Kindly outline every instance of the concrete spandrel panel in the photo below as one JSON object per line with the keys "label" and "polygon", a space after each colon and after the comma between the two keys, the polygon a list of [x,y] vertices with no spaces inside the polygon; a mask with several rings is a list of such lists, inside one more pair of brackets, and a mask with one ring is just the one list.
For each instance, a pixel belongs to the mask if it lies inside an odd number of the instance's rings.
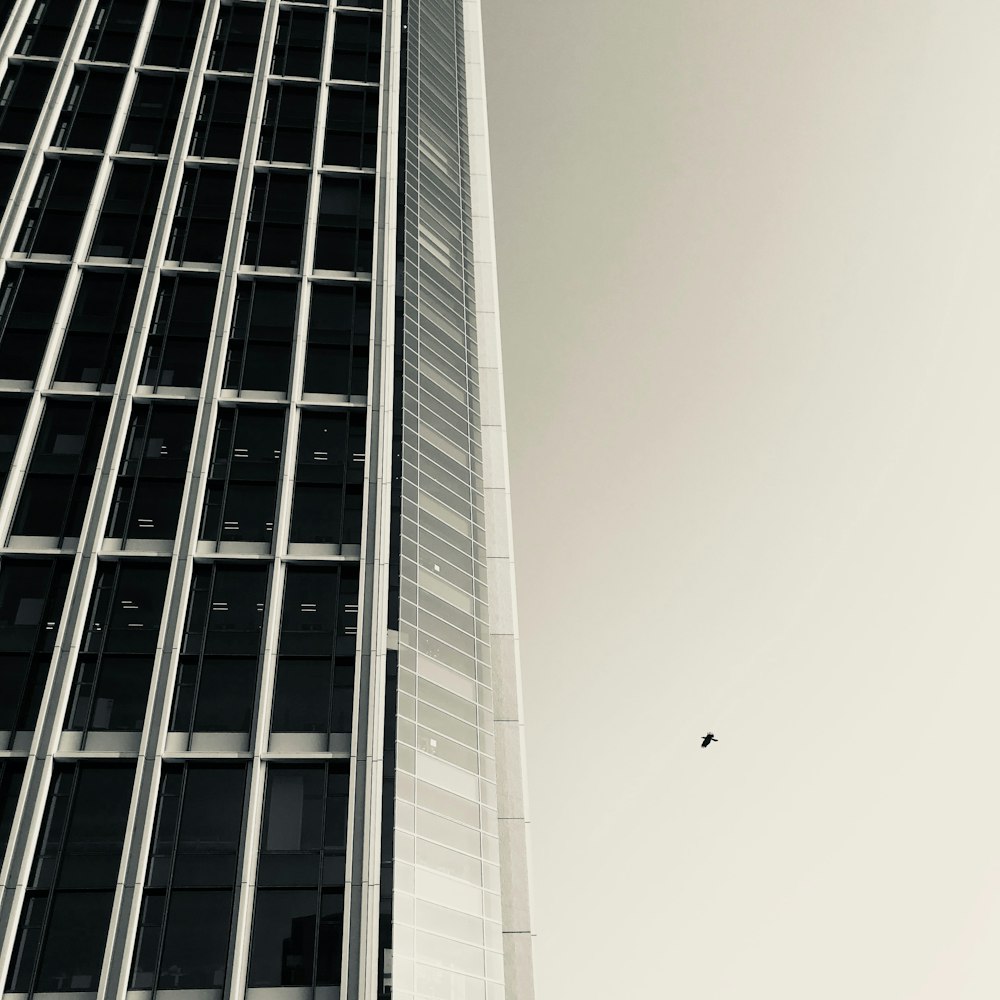
{"label": "concrete spandrel panel", "polygon": [[527,824],[521,819],[500,819],[500,859],[503,926],[505,931],[530,931],[531,926],[529,886],[521,874],[528,869]]}

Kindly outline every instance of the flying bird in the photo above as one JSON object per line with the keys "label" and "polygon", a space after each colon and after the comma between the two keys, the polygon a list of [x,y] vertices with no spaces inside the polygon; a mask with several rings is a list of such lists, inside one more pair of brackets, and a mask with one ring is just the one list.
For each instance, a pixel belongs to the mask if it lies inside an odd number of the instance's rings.
{"label": "flying bird", "polygon": [[709,732],[702,738],[701,747],[704,748],[709,746],[713,742],[718,742],[717,738],[715,737],[713,733]]}

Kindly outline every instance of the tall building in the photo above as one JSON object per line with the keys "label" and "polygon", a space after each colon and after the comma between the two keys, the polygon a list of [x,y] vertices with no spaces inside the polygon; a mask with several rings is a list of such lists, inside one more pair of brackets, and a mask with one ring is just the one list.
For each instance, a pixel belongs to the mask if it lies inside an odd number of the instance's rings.
{"label": "tall building", "polygon": [[0,0],[0,975],[6,997],[346,1000],[529,1000],[533,997],[522,764],[522,723],[479,0]]}

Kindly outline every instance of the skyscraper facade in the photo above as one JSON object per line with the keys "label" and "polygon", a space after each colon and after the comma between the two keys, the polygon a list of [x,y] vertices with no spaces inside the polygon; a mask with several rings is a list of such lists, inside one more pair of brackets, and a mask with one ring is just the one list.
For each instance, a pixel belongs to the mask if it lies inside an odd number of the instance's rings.
{"label": "skyscraper facade", "polygon": [[203,1000],[532,1000],[520,686],[479,0],[0,0],[0,976],[5,996]]}

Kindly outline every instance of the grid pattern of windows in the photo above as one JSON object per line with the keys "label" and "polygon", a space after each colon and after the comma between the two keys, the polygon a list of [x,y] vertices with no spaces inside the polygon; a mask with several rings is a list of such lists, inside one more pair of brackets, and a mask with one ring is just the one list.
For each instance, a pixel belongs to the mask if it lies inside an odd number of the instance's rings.
{"label": "grid pattern of windows", "polygon": [[[0,0],[0,118],[0,873],[0,976],[8,993],[126,996],[181,990],[205,1000],[261,989],[333,1000],[341,995],[420,1000],[460,995],[505,1000],[495,967],[496,852],[476,344],[470,252],[468,137],[463,113],[461,0]],[[360,939],[376,906],[383,940],[375,989]],[[369,878],[383,860],[381,886]]]}

